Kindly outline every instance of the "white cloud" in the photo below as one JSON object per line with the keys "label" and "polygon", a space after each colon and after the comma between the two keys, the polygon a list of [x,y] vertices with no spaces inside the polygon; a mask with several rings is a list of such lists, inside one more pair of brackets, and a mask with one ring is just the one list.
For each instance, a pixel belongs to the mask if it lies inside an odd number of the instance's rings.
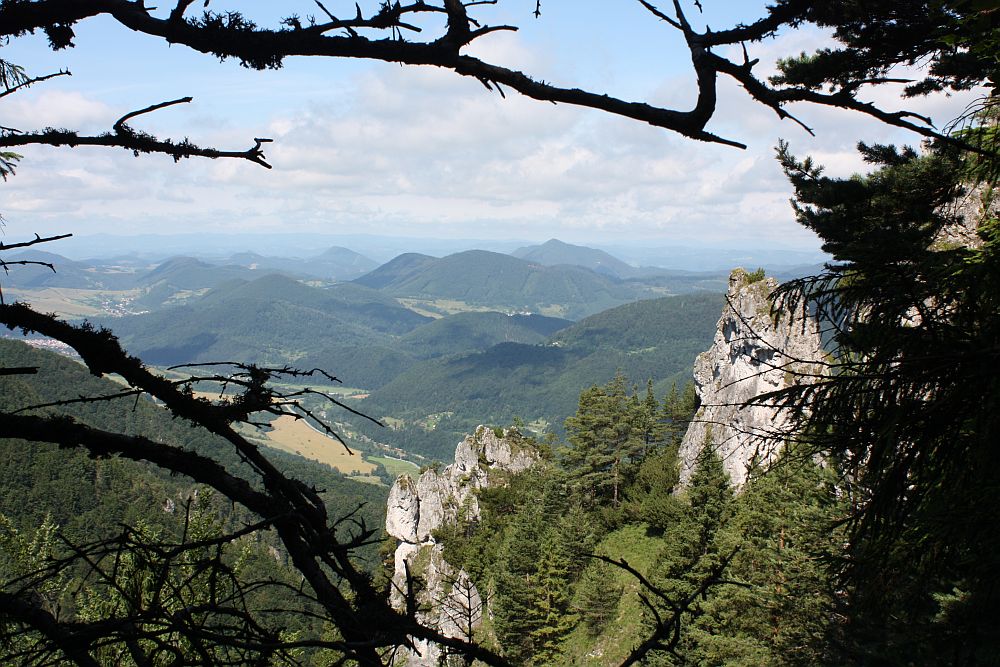
{"label": "white cloud", "polygon": [[[290,95],[288,105],[269,117],[245,123],[246,110],[227,119],[216,105],[208,112],[177,114],[158,122],[154,113],[145,121],[151,130],[221,148],[243,150],[254,135],[267,134],[276,141],[264,147],[273,170],[234,160],[189,160],[177,165],[158,155],[136,159],[124,152],[30,150],[17,177],[5,186],[2,208],[11,225],[30,231],[45,224],[88,225],[88,231],[116,231],[273,230],[544,238],[563,235],[579,240],[655,239],[664,242],[702,240],[814,247],[812,235],[796,225],[787,201],[791,191],[772,155],[779,136],[789,138],[796,154],[810,154],[838,175],[864,168],[854,149],[855,141],[916,141],[913,137],[856,114],[823,108],[795,109],[816,132],[815,138],[753,101],[733,83],[723,83],[711,131],[750,144],[746,151],[689,140],[659,129],[591,111],[487,92],[478,82],[437,69],[380,65],[355,73],[350,81],[315,82],[314,95]],[[46,93],[4,107],[4,117],[54,125],[107,127],[121,114],[80,93]],[[518,34],[493,37],[484,48],[503,62],[549,67],[557,58],[528,50]],[[658,77],[649,71],[645,85],[653,101],[683,107],[691,101],[689,76]],[[777,56],[816,47],[820,35],[798,32],[758,49],[763,74]],[[935,99],[915,103],[943,118],[962,103]]]}
{"label": "white cloud", "polygon": [[29,89],[20,92],[3,103],[3,124],[24,131],[38,130],[47,127],[78,129],[101,125],[107,130],[121,114],[117,114],[106,105],[77,92],[66,92],[58,90],[48,90],[37,92]]}

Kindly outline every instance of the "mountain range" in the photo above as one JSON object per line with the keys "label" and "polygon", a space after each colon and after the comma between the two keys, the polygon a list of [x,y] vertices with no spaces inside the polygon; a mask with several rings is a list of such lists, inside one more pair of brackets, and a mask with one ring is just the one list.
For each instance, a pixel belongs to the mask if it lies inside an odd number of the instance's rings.
{"label": "mountain range", "polygon": [[577,319],[626,302],[656,296],[655,291],[637,283],[626,283],[583,267],[572,265],[545,266],[508,255],[480,250],[469,250],[438,259],[423,255],[402,255],[357,280],[361,284],[372,287],[392,296],[427,301],[432,308],[438,300],[459,302],[468,306],[524,312],[534,312],[570,319]]}
{"label": "mountain range", "polygon": [[555,241],[514,251],[523,257],[471,249],[443,257],[407,252],[349,281],[331,278],[367,268],[363,257],[341,247],[330,248],[304,262],[247,253],[232,254],[217,264],[197,257],[174,257],[154,265],[123,259],[75,262],[53,255],[32,255],[57,266],[57,274],[42,266],[12,273],[15,281],[43,289],[54,281],[81,291],[116,288],[128,292],[133,315],[97,318],[97,323],[112,329],[131,353],[156,366],[229,361],[328,369],[347,386],[367,395],[357,407],[394,425],[391,430],[358,426],[355,436],[394,446],[426,459],[448,452],[456,438],[480,422],[505,423],[518,416],[537,428],[558,429],[573,410],[580,391],[621,371],[640,385],[653,378],[661,394],[671,382],[686,382],[694,356],[710,343],[728,274],[657,270],[647,274],[598,250]]}

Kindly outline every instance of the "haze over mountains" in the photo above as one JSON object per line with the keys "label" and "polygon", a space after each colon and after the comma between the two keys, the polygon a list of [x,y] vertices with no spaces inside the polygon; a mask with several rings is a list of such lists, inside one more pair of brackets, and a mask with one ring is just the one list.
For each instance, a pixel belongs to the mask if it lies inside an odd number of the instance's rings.
{"label": "haze over mountains", "polygon": [[26,266],[6,277],[5,285],[22,289],[64,288],[119,291],[138,290],[129,296],[132,312],[152,311],[167,305],[177,305],[234,280],[250,281],[270,272],[322,284],[354,280],[359,285],[382,291],[387,296],[411,301],[407,305],[435,316],[466,310],[496,310],[539,313],[550,316],[577,319],[633,300],[701,290],[722,291],[728,272],[719,271],[696,273],[656,268],[634,268],[600,250],[553,241],[515,251],[527,258],[482,250],[468,250],[440,257],[406,252],[380,266],[363,255],[342,247],[332,247],[305,259],[269,256],[244,252],[216,259],[177,255],[155,263],[134,256],[106,259],[74,260],[31,249],[10,259],[46,262],[58,268],[55,272],[45,266]]}
{"label": "haze over mountains", "polygon": [[[201,234],[141,235],[79,235],[59,242],[52,250],[76,260],[130,255],[157,262],[176,255],[194,256],[220,263],[237,253],[250,252],[261,256],[308,259],[333,246],[348,248],[380,265],[401,254],[412,252],[439,257],[476,248],[507,254],[542,243],[524,240],[398,237],[353,234],[249,233],[231,234],[210,232]],[[816,248],[779,247],[771,243],[748,247],[745,241],[729,246],[703,246],[665,241],[616,239],[603,243],[584,242],[573,247],[598,248],[631,266],[647,266],[689,271],[727,271],[736,266],[762,266],[772,271],[824,262],[827,257]]]}
{"label": "haze over mountains", "polygon": [[34,250],[11,258],[50,262],[58,271],[42,266],[20,267],[3,280],[3,288],[28,301],[45,298],[46,309],[86,316],[112,329],[130,352],[158,367],[229,360],[330,370],[358,396],[356,407],[393,424],[391,430],[359,425],[353,434],[363,446],[383,442],[421,461],[447,454],[460,436],[480,422],[505,423],[518,416],[537,429],[558,430],[584,387],[605,382],[619,370],[641,385],[652,378],[661,394],[671,382],[686,382],[695,355],[711,341],[729,271],[695,272],[629,264],[603,250],[551,240],[543,244],[513,248],[511,255],[472,248],[440,257],[418,252],[401,253],[382,265],[344,246],[317,248],[303,259],[247,252],[208,256],[173,256],[158,262],[129,255],[81,262]]}

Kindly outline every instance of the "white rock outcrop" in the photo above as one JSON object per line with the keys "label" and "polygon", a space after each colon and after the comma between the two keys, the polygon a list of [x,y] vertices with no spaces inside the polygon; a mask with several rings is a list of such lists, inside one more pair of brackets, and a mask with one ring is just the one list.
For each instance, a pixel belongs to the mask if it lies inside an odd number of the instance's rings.
{"label": "white rock outcrop", "polygon": [[722,459],[725,468],[735,486],[740,487],[745,483],[749,466],[755,458],[765,463],[776,454],[782,443],[772,436],[789,423],[787,416],[782,410],[766,405],[745,406],[749,399],[787,387],[792,383],[809,381],[808,376],[821,372],[825,354],[816,321],[801,308],[796,312],[783,312],[779,318],[773,317],[768,296],[778,285],[772,277],[751,282],[748,272],[737,268],[730,276],[727,304],[719,321],[712,347],[697,357],[694,368],[694,378],[701,405],[682,442],[680,450],[682,487],[689,481],[701,449],[709,442]]}
{"label": "white rock outcrop", "polygon": [[[507,430],[499,435],[490,428],[479,426],[473,435],[467,437],[456,447],[455,462],[439,472],[433,469],[424,470],[416,481],[407,476],[399,476],[390,491],[387,506],[386,531],[399,541],[394,558],[394,573],[390,601],[397,608],[404,609],[410,580],[419,581],[416,591],[418,607],[427,610],[418,612],[419,621],[449,637],[471,639],[471,633],[481,622],[484,609],[480,594],[467,574],[446,562],[443,557],[443,547],[435,542],[433,533],[446,524],[479,518],[478,500],[475,493],[511,473],[523,471],[538,460],[537,452],[520,444],[518,437]],[[441,650],[437,645],[415,640],[415,650],[407,650],[396,662],[409,667],[430,667],[440,664]]]}

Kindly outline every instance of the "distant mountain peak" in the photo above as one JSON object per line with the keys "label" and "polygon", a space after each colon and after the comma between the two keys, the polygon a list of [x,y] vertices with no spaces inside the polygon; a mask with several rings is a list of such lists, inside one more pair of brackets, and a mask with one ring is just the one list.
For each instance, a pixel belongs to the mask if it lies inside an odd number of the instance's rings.
{"label": "distant mountain peak", "polygon": [[617,278],[624,278],[636,275],[636,269],[606,252],[598,249],[575,245],[553,238],[540,245],[522,247],[511,253],[515,257],[546,266],[563,265],[571,265],[585,268]]}

